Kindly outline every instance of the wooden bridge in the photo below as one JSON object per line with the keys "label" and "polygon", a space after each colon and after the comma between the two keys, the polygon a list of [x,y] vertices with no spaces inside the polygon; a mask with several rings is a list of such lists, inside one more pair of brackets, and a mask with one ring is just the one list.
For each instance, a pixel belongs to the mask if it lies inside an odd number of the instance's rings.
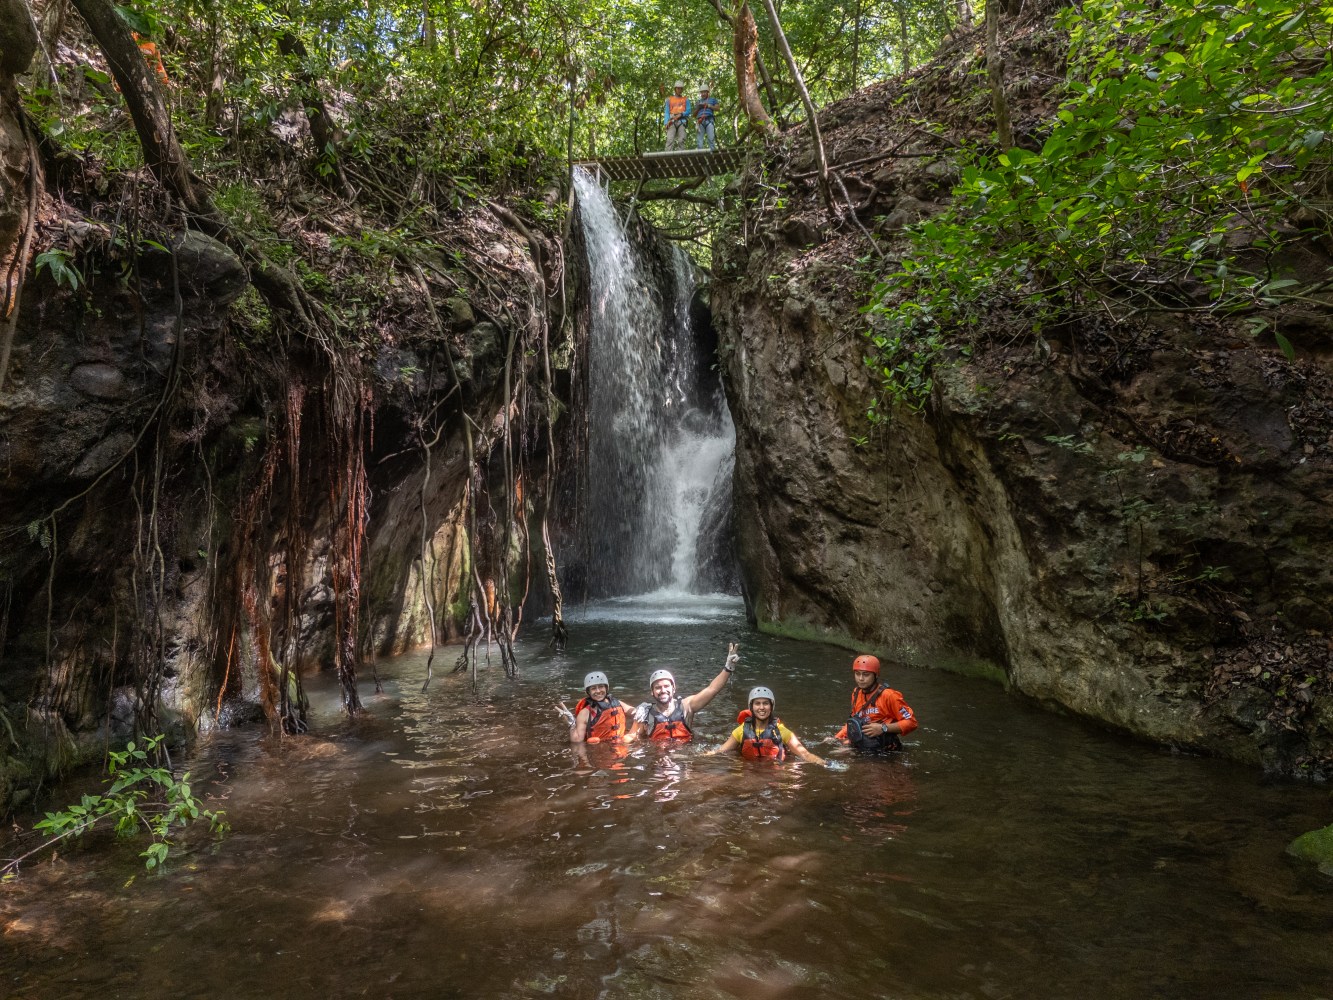
{"label": "wooden bridge", "polygon": [[694,150],[647,153],[641,156],[612,157],[576,162],[575,166],[600,174],[602,179],[608,181],[640,181],[660,179],[686,179],[739,171],[744,166],[746,151],[739,149],[726,149],[715,152]]}

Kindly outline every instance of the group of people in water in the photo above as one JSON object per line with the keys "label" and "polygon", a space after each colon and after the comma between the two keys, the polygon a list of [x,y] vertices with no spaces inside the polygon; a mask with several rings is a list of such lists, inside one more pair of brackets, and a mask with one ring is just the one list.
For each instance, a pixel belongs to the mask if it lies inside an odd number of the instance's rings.
{"label": "group of people in water", "polygon": [[[592,671],[584,677],[584,696],[571,712],[562,701],[556,708],[569,723],[571,744],[608,742],[626,744],[638,741],[692,740],[694,717],[724,689],[740,658],[733,643],[722,669],[707,686],[695,694],[679,697],[673,673],[661,668],[649,676],[650,700],[630,710],[611,694],[609,678],[603,671]],[[852,662],[853,685],[850,714],[842,729],[824,741],[875,754],[902,749],[901,737],[917,729],[918,721],[900,692],[886,686],[881,679],[881,664],[874,655],[860,654]],[[751,691],[728,740],[705,755],[738,752],[744,758],[783,761],[789,754],[814,764],[829,765],[828,761],[809,750],[776,715],[776,696],[770,688],[756,685]]]}

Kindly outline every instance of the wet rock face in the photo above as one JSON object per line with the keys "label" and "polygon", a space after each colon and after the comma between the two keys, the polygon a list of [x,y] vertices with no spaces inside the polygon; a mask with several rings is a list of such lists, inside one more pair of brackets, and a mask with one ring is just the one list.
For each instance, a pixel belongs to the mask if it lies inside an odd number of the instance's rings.
{"label": "wet rock face", "polygon": [[[112,274],[84,276],[83,295],[61,288],[46,271],[31,278],[22,303],[8,379],[0,406],[0,464],[7,472],[0,484],[2,501],[23,507],[39,496],[44,485],[61,483],[65,477],[90,480],[115,463],[135,441],[135,432],[155,407],[173,365],[209,356],[229,306],[249,284],[241,261],[221,243],[196,232],[178,238],[174,265],[169,254],[154,251],[140,258],[141,276],[137,288],[118,282]],[[182,296],[179,316],[174,302],[177,288]]]}
{"label": "wet rock face", "polygon": [[[88,640],[92,661],[108,654],[96,641],[98,616],[114,603],[111,594],[123,579],[134,534],[136,498],[128,490],[137,447],[149,429],[169,381],[191,365],[205,370],[217,347],[227,309],[249,283],[240,260],[221,243],[195,232],[175,237],[173,254],[153,248],[138,258],[138,282],[123,281],[116,262],[98,254],[107,248],[95,230],[62,233],[63,245],[81,244],[88,252],[69,258],[82,275],[78,289],[57,283],[47,269],[29,276],[20,305],[10,364],[0,405],[0,525],[17,541],[0,551],[0,585],[9,593],[6,642],[0,685],[18,705],[28,697],[46,659],[44,598],[51,551],[61,560],[52,582],[58,608],[79,626],[54,647],[66,651]],[[52,536],[49,517],[72,496],[83,497],[84,517],[75,532]],[[62,607],[63,598],[101,579],[97,601],[81,610]],[[157,513],[161,524],[197,526],[194,514],[177,508],[175,498]],[[162,556],[171,580],[178,577],[171,547]],[[187,560],[202,543],[190,542],[180,557]],[[216,422],[226,414],[221,407],[210,418]]]}
{"label": "wet rock face", "polygon": [[[1290,328],[1303,334],[1296,362],[1220,323],[1167,314],[1109,334],[1093,319],[1044,336],[971,330],[972,356],[942,355],[930,400],[921,413],[895,406],[878,426],[865,417],[880,388],[865,365],[865,306],[875,279],[862,233],[830,225],[811,193],[788,210],[748,216],[749,239],[716,248],[712,303],[737,437],[735,487],[738,548],[750,613],[762,629],[825,638],[913,663],[986,673],[1032,696],[1136,734],[1290,771],[1329,770],[1333,759],[1333,637],[1333,386],[1327,329],[1293,313]],[[900,226],[942,210],[945,169],[917,162],[861,178],[862,198],[879,206],[873,224],[892,269]],[[839,133],[826,137],[838,160]]]}

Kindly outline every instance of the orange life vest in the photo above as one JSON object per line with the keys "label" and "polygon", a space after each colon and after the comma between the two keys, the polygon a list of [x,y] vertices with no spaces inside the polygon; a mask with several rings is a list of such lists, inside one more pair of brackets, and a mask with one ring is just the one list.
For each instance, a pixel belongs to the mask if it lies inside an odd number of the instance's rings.
{"label": "orange life vest", "polygon": [[777,726],[780,721],[770,717],[766,727],[762,732],[757,733],[754,719],[750,717],[743,720],[743,735],[740,750],[742,756],[751,759],[769,759],[782,762],[786,756],[786,750]]}
{"label": "orange life vest", "polygon": [[651,728],[649,734],[649,740],[668,740],[673,739],[686,741],[692,739],[692,731],[685,720],[685,716],[682,703],[676,699],[673,711],[668,715],[663,715],[654,707],[650,707],[650,716]]}
{"label": "orange life vest", "polygon": [[608,697],[605,702],[597,703],[585,697],[576,705],[575,717],[585,708],[590,712],[585,736],[586,742],[597,742],[618,740],[624,737],[626,721],[625,711],[621,703],[613,697]]}
{"label": "orange life vest", "polygon": [[666,100],[670,119],[673,120],[686,115],[689,102],[688,98],[684,96],[669,95]]}

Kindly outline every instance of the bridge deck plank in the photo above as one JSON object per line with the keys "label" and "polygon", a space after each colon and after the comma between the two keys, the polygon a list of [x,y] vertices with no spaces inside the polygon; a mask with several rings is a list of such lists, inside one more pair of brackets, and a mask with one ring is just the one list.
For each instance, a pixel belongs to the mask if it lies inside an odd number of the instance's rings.
{"label": "bridge deck plank", "polygon": [[575,163],[586,169],[599,171],[612,181],[670,179],[684,179],[735,172],[743,167],[745,154],[743,150],[734,149],[715,152],[692,151],[651,153],[640,157],[607,157]]}

